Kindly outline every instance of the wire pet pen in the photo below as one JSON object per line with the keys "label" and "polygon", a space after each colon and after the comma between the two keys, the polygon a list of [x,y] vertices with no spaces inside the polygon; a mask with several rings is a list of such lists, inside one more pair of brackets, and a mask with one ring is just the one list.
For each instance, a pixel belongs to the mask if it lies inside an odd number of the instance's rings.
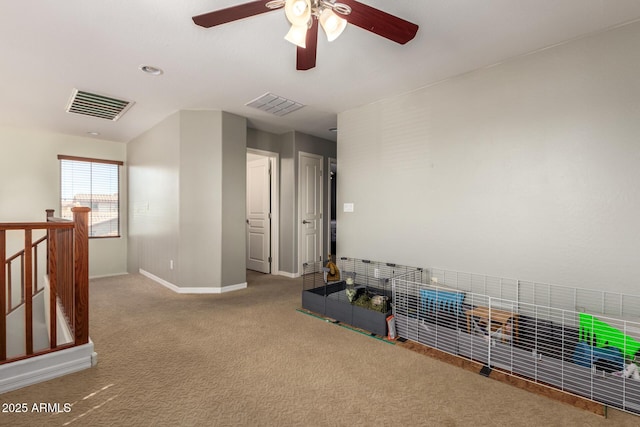
{"label": "wire pet pen", "polygon": [[[438,275],[426,270],[395,277],[393,281],[394,319],[398,336],[470,360],[482,363],[487,368],[499,369],[503,372],[633,413],[640,414],[640,375],[635,375],[632,368],[640,361],[640,323],[601,313],[593,314],[582,311],[585,304],[594,307],[603,307],[599,299],[589,300],[581,289],[567,292],[574,305],[573,309],[553,307],[525,302],[528,294],[522,292],[519,281],[464,274]],[[490,295],[520,295],[519,300]],[[485,289],[486,293],[473,292],[469,289]]]}
{"label": "wire pet pen", "polygon": [[387,336],[387,319],[391,314],[392,298],[391,279],[395,276],[416,270],[416,268],[381,262],[346,257],[342,257],[337,261],[340,272],[340,279],[333,281],[327,280],[327,274],[325,262],[321,261],[303,264],[303,281],[302,304],[303,308],[331,319],[363,329],[377,335]]}

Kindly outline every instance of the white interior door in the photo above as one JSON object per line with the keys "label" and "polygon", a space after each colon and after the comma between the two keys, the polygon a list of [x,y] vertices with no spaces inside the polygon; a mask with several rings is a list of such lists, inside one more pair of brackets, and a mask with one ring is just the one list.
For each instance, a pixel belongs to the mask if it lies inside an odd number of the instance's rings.
{"label": "white interior door", "polygon": [[269,158],[265,157],[261,158],[247,162],[247,234],[247,257],[246,264],[248,269],[270,274],[270,181]]}
{"label": "white interior door", "polygon": [[322,260],[322,170],[323,158],[321,156],[300,152],[298,173],[299,185],[299,265],[309,262]]}

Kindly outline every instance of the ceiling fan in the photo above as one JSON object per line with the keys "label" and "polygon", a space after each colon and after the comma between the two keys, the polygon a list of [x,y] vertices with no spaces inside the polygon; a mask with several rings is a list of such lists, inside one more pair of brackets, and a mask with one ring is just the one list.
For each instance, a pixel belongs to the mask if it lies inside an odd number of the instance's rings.
{"label": "ceiling fan", "polygon": [[192,18],[195,24],[207,28],[283,8],[292,27],[284,38],[297,46],[297,70],[308,70],[316,66],[316,57],[318,30],[319,24],[323,28],[329,41],[335,40],[349,23],[400,44],[405,44],[414,38],[419,27],[415,24],[354,0],[291,0],[258,0],[199,15]]}

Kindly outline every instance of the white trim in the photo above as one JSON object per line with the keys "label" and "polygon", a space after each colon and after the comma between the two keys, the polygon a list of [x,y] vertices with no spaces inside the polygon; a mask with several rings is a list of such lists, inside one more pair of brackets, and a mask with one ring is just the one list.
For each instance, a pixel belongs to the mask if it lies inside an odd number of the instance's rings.
{"label": "white trim", "polygon": [[281,271],[280,272],[279,270],[278,275],[294,279],[300,277],[300,274],[296,273],[292,273]]}
{"label": "white trim", "polygon": [[[74,342],[74,337],[69,324],[62,308],[60,300],[57,300],[56,305],[56,327],[57,345],[62,345],[68,343]],[[45,313],[50,313],[50,281],[48,275],[44,275],[44,301]],[[47,331],[49,338],[51,331],[50,316],[46,315],[45,318],[45,322],[47,327]]]}
{"label": "white trim", "polygon": [[280,222],[279,213],[280,197],[279,199],[280,181],[280,174],[279,170],[280,164],[280,160],[279,153],[250,148],[246,148],[248,153],[264,156],[270,158],[271,172],[271,230],[270,234],[271,240],[271,274],[275,275],[279,274],[279,224]]}
{"label": "white trim", "polygon": [[[247,282],[243,282],[238,284],[225,286],[218,288],[212,288],[218,290],[217,294],[218,293],[223,293],[235,291],[245,289],[247,288]],[[197,288],[187,288],[190,289],[199,289]]]}
{"label": "white trim", "polygon": [[139,269],[140,274],[162,285],[176,293],[181,294],[219,294],[243,289],[247,288],[247,282],[221,287],[179,287],[142,269]]}
{"label": "white trim", "polygon": [[[59,300],[56,302],[57,336],[57,344],[61,345],[65,343],[74,342],[74,336],[71,330],[70,326],[67,321],[60,301]],[[47,321],[50,322],[50,320]]]}
{"label": "white trim", "polygon": [[91,341],[86,344],[33,357],[1,365],[0,366],[0,394],[69,374],[89,368],[95,365],[94,361],[97,361],[97,356],[94,350],[94,343]]}

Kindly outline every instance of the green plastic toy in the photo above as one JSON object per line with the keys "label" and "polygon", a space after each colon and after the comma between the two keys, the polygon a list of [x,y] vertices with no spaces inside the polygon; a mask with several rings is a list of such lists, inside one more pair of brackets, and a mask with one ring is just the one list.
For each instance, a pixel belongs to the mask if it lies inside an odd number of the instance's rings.
{"label": "green plastic toy", "polygon": [[617,329],[587,313],[579,313],[579,339],[592,345],[601,348],[608,346],[618,348],[627,358],[632,359],[638,350],[640,350],[640,342]]}

